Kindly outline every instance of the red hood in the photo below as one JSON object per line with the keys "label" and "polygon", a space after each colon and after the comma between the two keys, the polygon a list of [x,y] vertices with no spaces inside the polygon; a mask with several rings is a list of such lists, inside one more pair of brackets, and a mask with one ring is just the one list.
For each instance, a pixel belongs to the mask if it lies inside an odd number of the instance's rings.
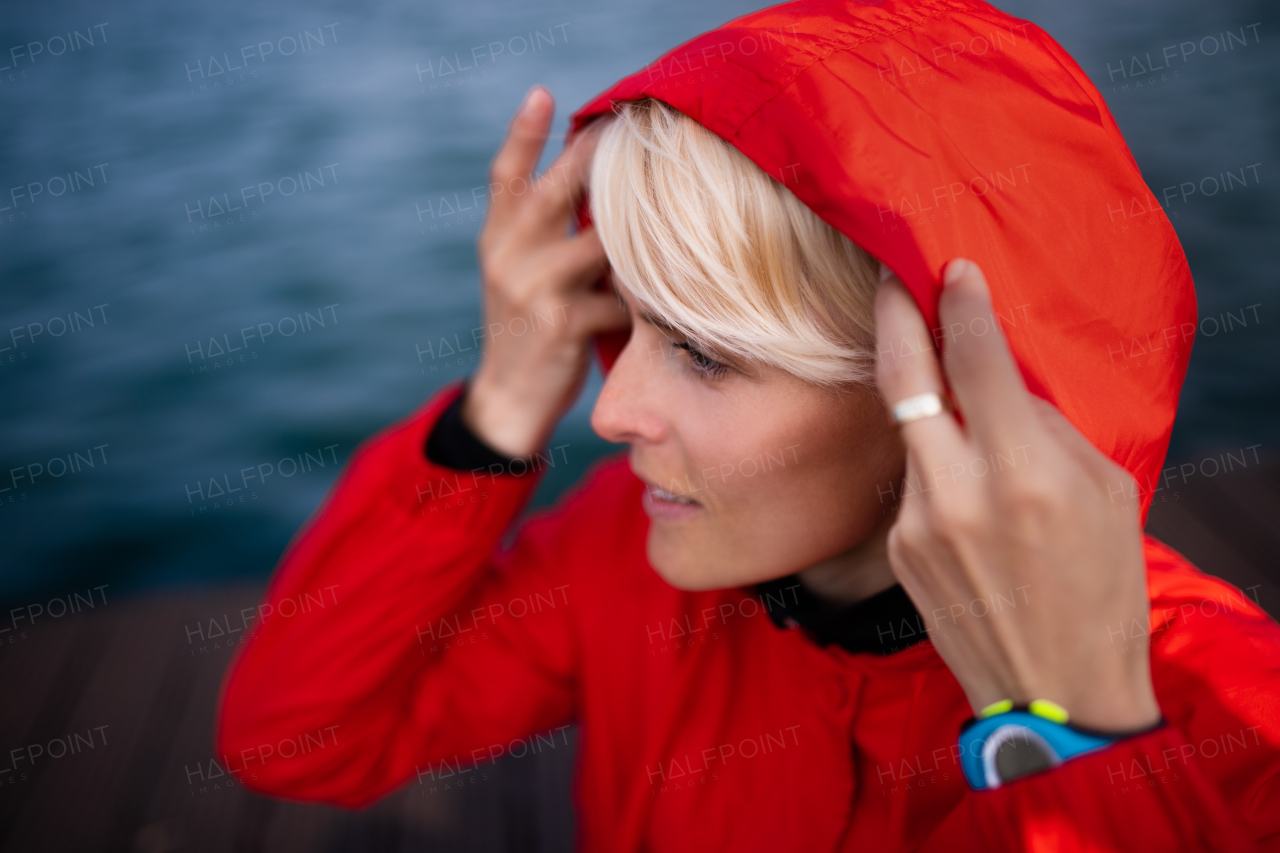
{"label": "red hood", "polygon": [[[934,327],[942,267],[953,256],[974,258],[987,273],[994,303],[1029,388],[1056,404],[1091,440],[1139,480],[1144,517],[1164,459],[1195,329],[1196,307],[1190,270],[1173,229],[1145,182],[1099,92],[1066,52],[1041,29],[975,0],[887,0],[867,4],[801,1],[757,11],[695,38],[611,87],[572,116],[571,133],[618,102],[654,96],[726,139],[832,225],[896,271]],[[627,341],[624,332],[600,338],[597,352],[606,371]]]}

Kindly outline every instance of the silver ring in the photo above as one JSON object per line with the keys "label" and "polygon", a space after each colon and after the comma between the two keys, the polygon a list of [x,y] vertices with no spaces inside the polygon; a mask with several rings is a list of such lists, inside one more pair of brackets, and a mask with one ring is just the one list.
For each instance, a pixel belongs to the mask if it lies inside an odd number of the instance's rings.
{"label": "silver ring", "polygon": [[892,417],[895,423],[900,426],[918,420],[942,414],[946,409],[940,395],[934,392],[926,392],[906,398],[894,405],[891,410]]}

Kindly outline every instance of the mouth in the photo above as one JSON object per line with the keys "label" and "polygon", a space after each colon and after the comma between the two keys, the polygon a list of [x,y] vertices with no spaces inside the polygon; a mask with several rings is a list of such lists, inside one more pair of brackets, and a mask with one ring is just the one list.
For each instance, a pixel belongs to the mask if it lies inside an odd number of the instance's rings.
{"label": "mouth", "polygon": [[685,520],[696,516],[702,509],[702,505],[695,499],[665,490],[642,477],[645,487],[642,496],[642,505],[646,513],[654,520],[671,521]]}
{"label": "mouth", "polygon": [[670,492],[648,483],[646,483],[646,488],[648,489],[650,497],[655,500],[659,500],[687,505],[698,505],[696,500]]}

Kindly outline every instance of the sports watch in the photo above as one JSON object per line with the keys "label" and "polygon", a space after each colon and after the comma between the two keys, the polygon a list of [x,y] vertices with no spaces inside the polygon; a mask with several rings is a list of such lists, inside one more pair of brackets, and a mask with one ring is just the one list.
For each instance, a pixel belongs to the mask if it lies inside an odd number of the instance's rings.
{"label": "sports watch", "polygon": [[[1053,768],[1071,758],[1101,749],[1129,734],[1108,734],[1070,725],[1068,711],[1050,700],[1039,699],[1016,707],[1009,699],[993,703],[965,722],[959,735],[960,761],[966,778],[974,790],[997,789],[1003,784],[1033,773]],[[1165,723],[1162,717],[1152,729]]]}

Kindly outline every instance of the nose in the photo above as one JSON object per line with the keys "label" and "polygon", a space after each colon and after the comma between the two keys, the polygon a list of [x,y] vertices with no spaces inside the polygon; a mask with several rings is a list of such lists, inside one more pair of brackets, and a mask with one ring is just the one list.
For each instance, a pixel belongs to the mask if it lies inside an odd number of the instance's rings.
{"label": "nose", "polygon": [[646,348],[639,330],[633,330],[628,342],[605,377],[605,381],[592,412],[590,422],[593,429],[601,438],[612,443],[660,443],[668,437],[668,425],[661,408],[663,372],[662,365],[658,360],[646,358]]}

